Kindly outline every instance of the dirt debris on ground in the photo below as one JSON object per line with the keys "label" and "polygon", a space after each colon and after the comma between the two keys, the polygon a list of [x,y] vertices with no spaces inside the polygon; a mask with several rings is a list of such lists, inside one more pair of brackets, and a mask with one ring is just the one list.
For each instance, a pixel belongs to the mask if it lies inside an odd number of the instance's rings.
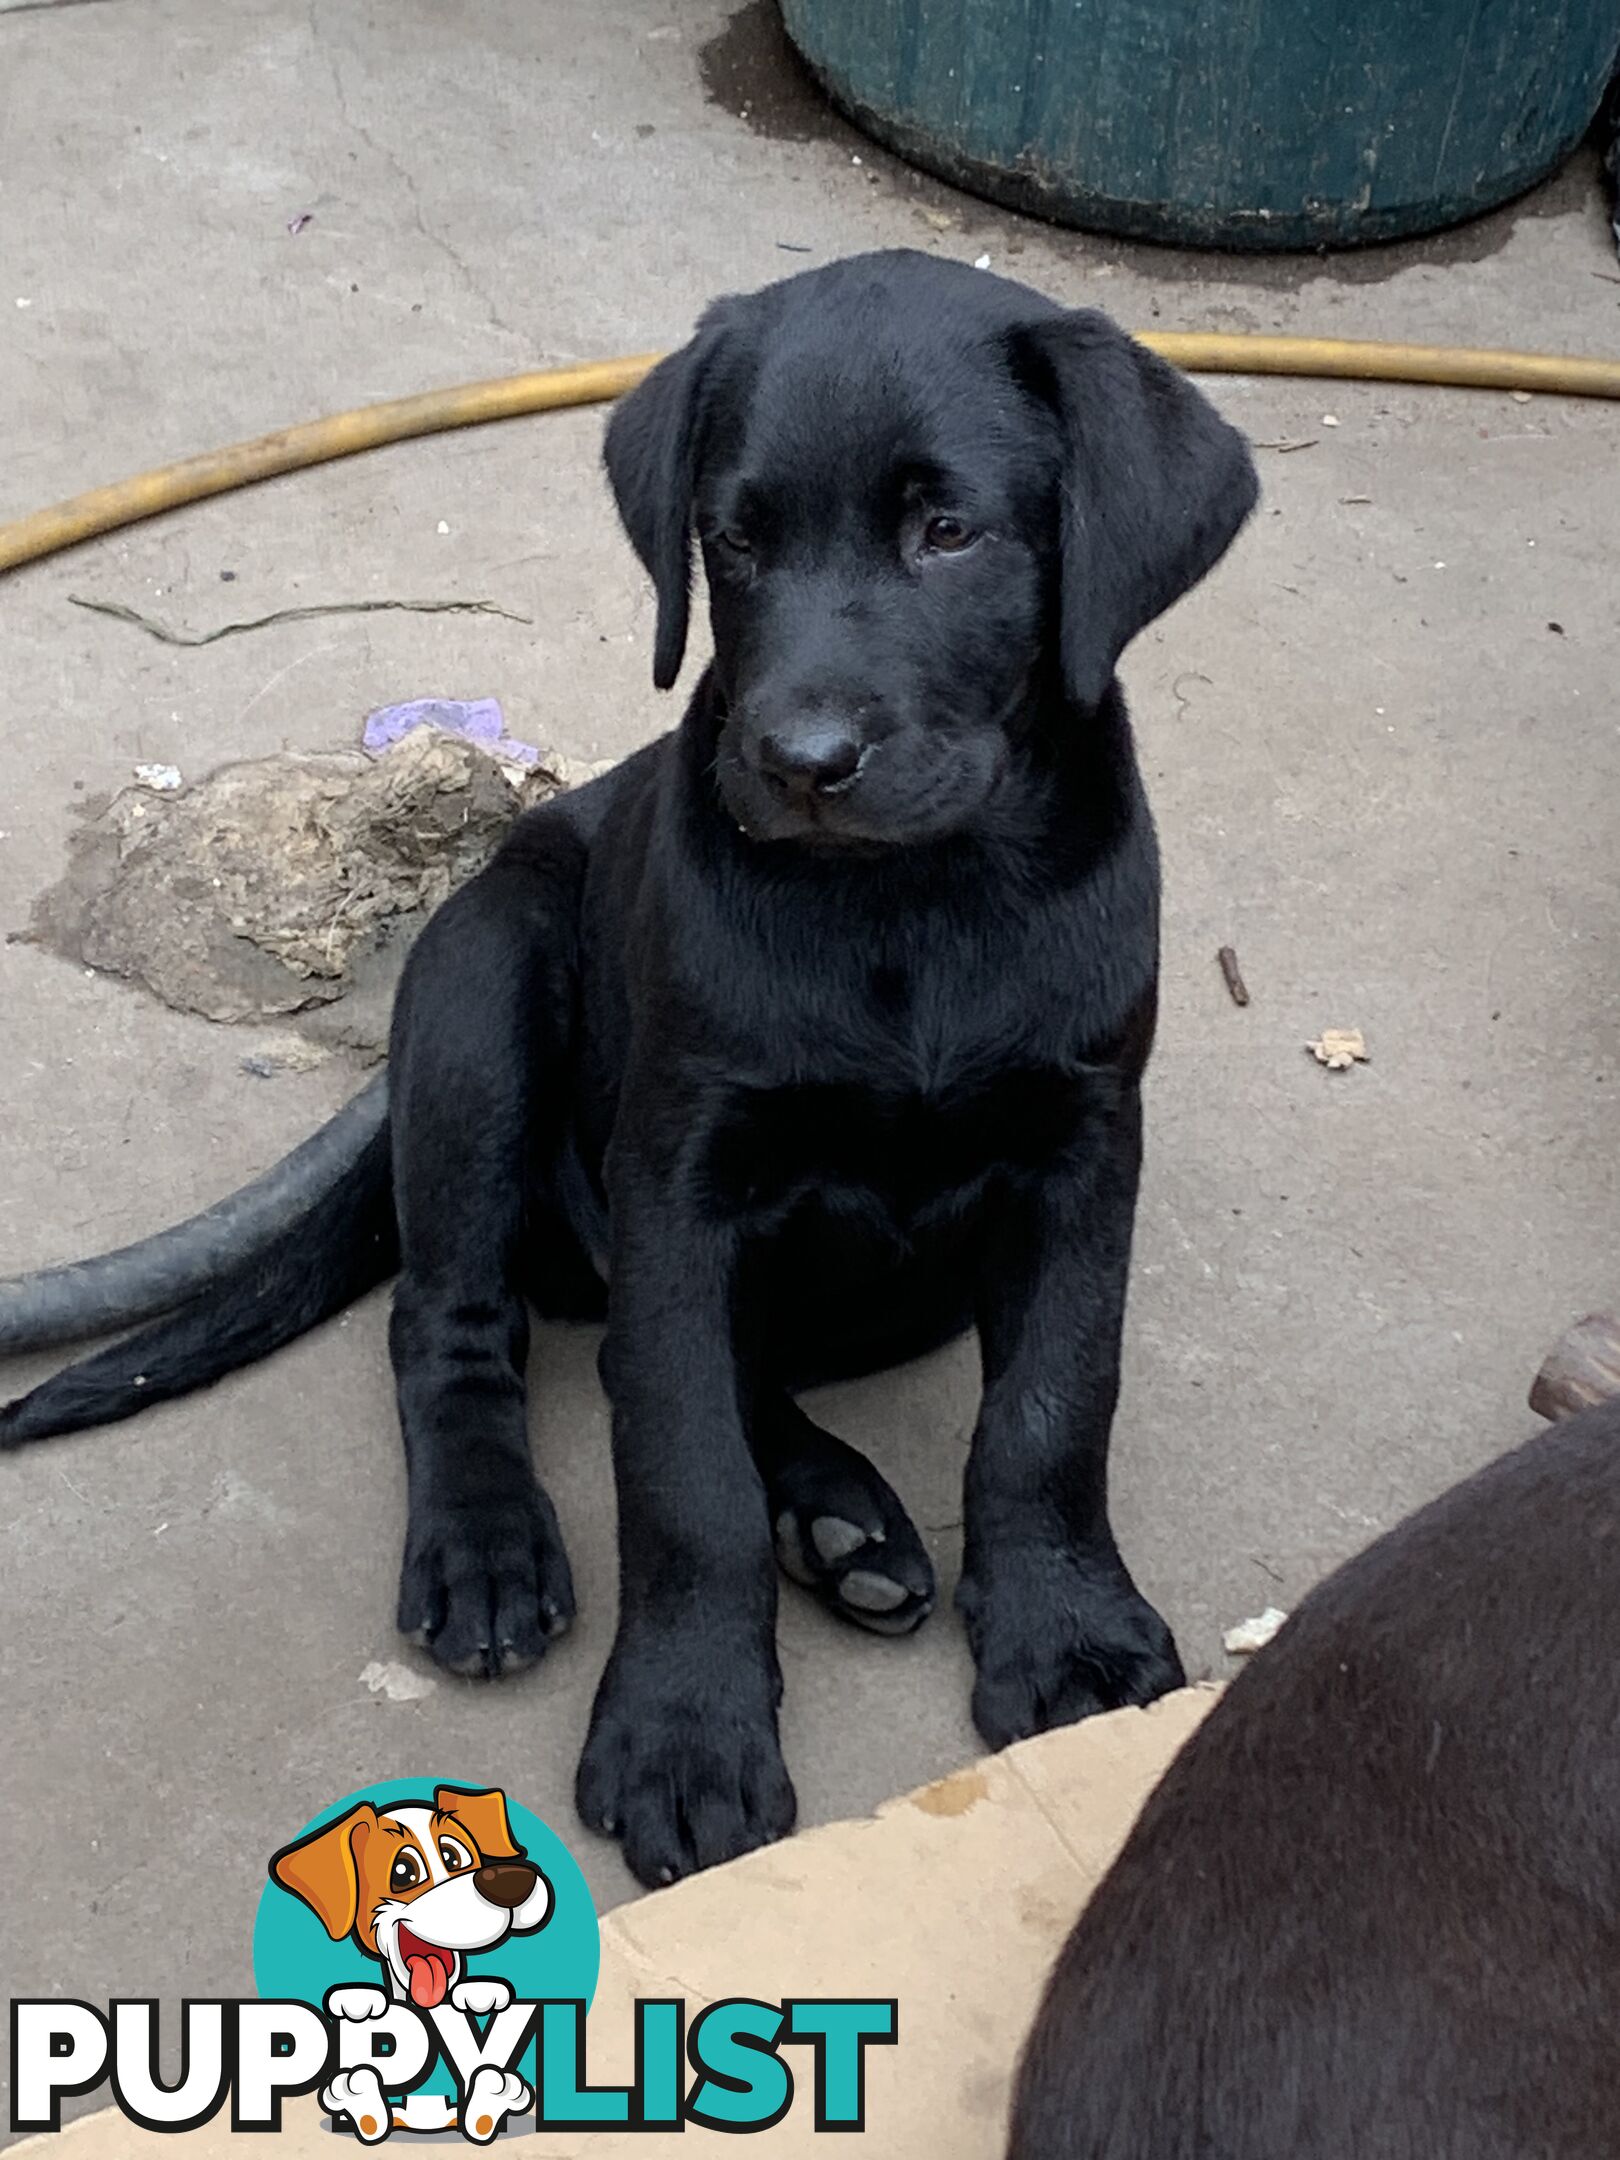
{"label": "dirt debris on ground", "polygon": [[558,792],[573,774],[564,759],[545,760],[520,776],[474,742],[417,729],[380,760],[357,752],[289,753],[228,765],[194,784],[161,796],[138,784],[88,808],[63,877],[36,901],[25,938],[95,970],[137,984],[177,1010],[232,1024],[288,1018],[311,1025],[323,1010],[351,1001],[339,1025],[330,1014],[316,1035],[363,1052],[382,1052],[394,981],[426,917],[487,861],[519,813]]}
{"label": "dirt debris on ground", "polygon": [[1361,1062],[1368,1062],[1370,1055],[1361,1031],[1356,1029],[1324,1029],[1321,1036],[1308,1042],[1305,1046],[1322,1066],[1335,1071],[1346,1070]]}
{"label": "dirt debris on ground", "polygon": [[1268,1606],[1259,1614],[1251,1617],[1226,1631],[1223,1638],[1224,1648],[1229,1656],[1249,1656],[1257,1653],[1271,1642],[1289,1617],[1286,1612],[1275,1606]]}

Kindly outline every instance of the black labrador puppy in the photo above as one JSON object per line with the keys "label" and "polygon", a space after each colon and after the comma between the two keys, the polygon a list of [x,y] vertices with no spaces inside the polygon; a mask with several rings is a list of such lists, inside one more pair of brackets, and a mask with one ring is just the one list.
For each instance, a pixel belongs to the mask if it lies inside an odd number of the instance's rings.
{"label": "black labrador puppy", "polygon": [[1108,1523],[1105,1479],[1141,1146],[1139,1084],[1155,1026],[1157,854],[1114,667],[1127,642],[1216,563],[1256,499],[1246,445],[1188,382],[1106,321],[966,267],[900,251],[850,260],[720,304],[612,415],[605,461],[626,529],[657,590],[654,682],[674,684],[687,640],[693,533],[706,574],[715,647],[678,731],[521,820],[492,864],[440,910],[412,954],[394,1020],[387,1123],[280,1243],[169,1323],[51,1382],[0,1417],[11,1440],[122,1415],[272,1347],[346,1301],[401,1255],[391,1337],[410,1481],[400,1624],[456,1672],[502,1672],[536,1659],[574,1611],[568,1563],[525,1431],[528,1310],[608,1317],[601,1372],[612,1401],[621,1558],[621,1617],[578,1777],[579,1806],[650,1883],[722,1860],[790,1829],[795,1800],[778,1744],[773,1537],[780,1562],[853,1622],[900,1633],[928,1613],[935,1582],[918,1532],[880,1472],[797,1406],[807,1385],[892,1365],[977,1326],[985,1388],[967,1472],[962,1606],[977,1664],[974,1717],[992,1747],[1114,1705],[1146,1702],[1182,1679],[1170,1631],[1133,1585]]}
{"label": "black labrador puppy", "polygon": [[1610,1402],[1519,1449],[1411,1518],[1321,1585],[1230,1691],[1172,1766],[1082,1918],[1054,1974],[1017,2082],[1010,2160],[1612,2160],[1620,2146],[1620,1456],[1620,1402]]}

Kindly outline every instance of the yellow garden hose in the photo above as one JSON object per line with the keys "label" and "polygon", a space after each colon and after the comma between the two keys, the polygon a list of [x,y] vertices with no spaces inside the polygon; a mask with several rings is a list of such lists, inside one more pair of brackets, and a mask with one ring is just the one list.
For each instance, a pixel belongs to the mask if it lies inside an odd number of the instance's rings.
{"label": "yellow garden hose", "polygon": [[[159,513],[261,480],[409,438],[539,412],[612,400],[634,386],[660,356],[647,354],[583,365],[531,372],[362,407],[188,459],[75,497],[0,528],[0,573]],[[1498,350],[1256,335],[1151,332],[1140,341],[1189,372],[1272,374],[1392,381],[1620,399],[1620,362]]]}
{"label": "yellow garden hose", "polygon": [[285,429],[84,493],[0,528],[0,573],[162,512],[282,474],[415,437],[536,412],[610,401],[636,385],[660,356],[645,354],[604,362],[532,372],[374,404]]}
{"label": "yellow garden hose", "polygon": [[1267,374],[1410,382],[1455,387],[1620,399],[1620,360],[1603,360],[1492,349],[1247,334],[1156,333],[1139,333],[1139,340],[1187,372]]}

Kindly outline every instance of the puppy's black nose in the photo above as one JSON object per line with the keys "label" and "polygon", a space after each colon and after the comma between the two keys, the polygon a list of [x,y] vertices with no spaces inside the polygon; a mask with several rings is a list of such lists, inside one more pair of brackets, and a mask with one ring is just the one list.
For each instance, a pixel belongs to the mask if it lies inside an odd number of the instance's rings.
{"label": "puppy's black nose", "polygon": [[762,734],[758,743],[760,768],[771,783],[785,792],[804,796],[835,791],[853,778],[861,762],[862,745],[846,723],[836,718],[818,716]]}
{"label": "puppy's black nose", "polygon": [[534,1888],[538,1872],[530,1863],[519,1861],[481,1864],[474,1872],[474,1884],[477,1891],[487,1902],[509,1911],[521,1906]]}

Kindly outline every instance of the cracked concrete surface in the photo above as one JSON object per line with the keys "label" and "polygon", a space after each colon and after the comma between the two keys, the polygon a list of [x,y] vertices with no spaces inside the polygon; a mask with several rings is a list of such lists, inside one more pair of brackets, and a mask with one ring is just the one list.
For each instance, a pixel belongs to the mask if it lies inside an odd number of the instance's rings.
{"label": "cracked concrete surface", "polygon": [[[1121,1539],[1197,1671],[1222,1670],[1221,1629],[1305,1587],[1381,1527],[1528,1429],[1523,1391],[1548,1340],[1618,1279],[1615,564],[1620,411],[1576,402],[1234,378],[1213,393],[1263,448],[1264,508],[1227,567],[1136,646],[1126,670],[1167,857],[1165,997],[1115,1478]],[[1469,232],[1352,261],[1238,262],[1129,249],[1020,222],[909,174],[776,76],[769,38],[704,0],[361,6],[354,0],[122,0],[0,16],[0,406],[7,418],[0,515],[292,420],[437,384],[675,342],[707,299],[858,248],[902,242],[992,264],[1137,326],[1288,330],[1616,352],[1620,285],[1590,162]],[[203,1995],[240,1989],[264,1858],[314,1808],[363,1781],[415,1772],[504,1781],[566,1833],[605,1903],[631,1890],[611,1848],[575,1830],[570,1777],[612,1623],[612,1502],[591,1335],[551,1329],[535,1345],[533,1435],[569,1537],[585,1611],[543,1671],[489,1690],[447,1679],[404,1701],[361,1681],[371,1661],[414,1660],[390,1629],[402,1491],[378,1296],[266,1367],[136,1423],[0,1461],[0,1801],[10,1840],[0,1912],[0,1993]],[[511,732],[586,760],[623,752],[676,716],[649,688],[651,605],[597,477],[601,414],[583,411],[405,446],[204,505],[17,574],[0,585],[8,684],[0,751],[0,926],[14,929],[61,867],[76,805],[153,760],[195,775],[227,759],[351,744],[369,707],[418,695],[500,696]],[[252,1033],[207,1027],[25,947],[0,944],[0,1269],[106,1246],[210,1199],[293,1143],[355,1085],[340,1063],[263,1082],[241,1071]],[[968,1759],[967,1657],[949,1611],[901,1645],[851,1636],[793,1593],[783,1599],[786,1740],[807,1822],[858,1811]],[[951,1579],[974,1360],[963,1348],[822,1405],[896,1479]],[[176,650],[68,606],[70,592],[124,603],[198,630],[281,606],[393,595],[490,597],[534,619],[389,616],[298,624]],[[1361,1028],[1372,1062],[1330,1075],[1302,1047],[1326,1025]],[[1254,1003],[1232,1007],[1214,960],[1235,944]]]}

